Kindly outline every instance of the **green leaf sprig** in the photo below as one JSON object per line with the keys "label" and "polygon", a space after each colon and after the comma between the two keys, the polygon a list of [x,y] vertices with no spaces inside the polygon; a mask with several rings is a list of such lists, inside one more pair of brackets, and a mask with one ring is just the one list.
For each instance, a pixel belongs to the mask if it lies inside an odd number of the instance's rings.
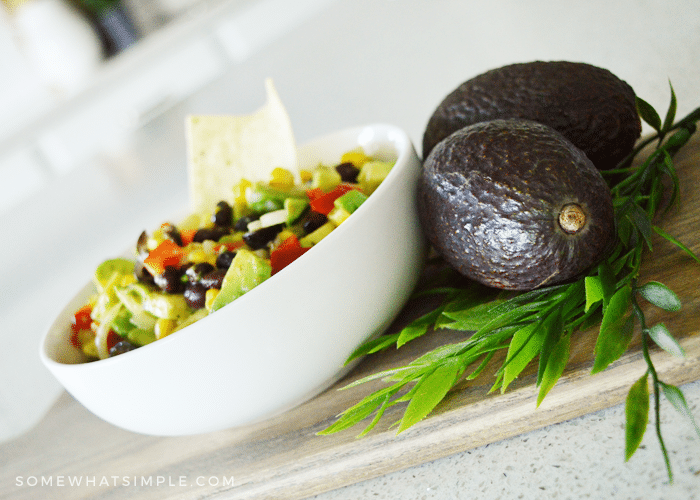
{"label": "green leaf sprig", "polygon": [[[663,284],[653,281],[641,285],[637,282],[645,249],[652,250],[652,234],[657,233],[700,263],[700,259],[686,246],[653,224],[669,190],[667,209],[679,202],[679,179],[672,158],[690,139],[700,118],[700,107],[678,121],[674,121],[677,107],[675,92],[671,86],[671,101],[663,122],[651,105],[638,97],[637,108],[641,118],[655,130],[655,134],[644,140],[613,170],[602,172],[609,178],[618,230],[618,241],[610,256],[584,277],[572,283],[523,292],[496,291],[474,283],[464,286],[433,285],[413,295],[438,295],[443,298],[437,307],[410,323],[399,332],[383,335],[360,346],[348,361],[395,346],[401,346],[434,330],[447,329],[474,333],[461,341],[440,346],[422,355],[407,365],[375,373],[347,385],[345,389],[379,379],[389,385],[374,392],[340,414],[338,419],[318,434],[327,435],[355,426],[375,414],[358,437],[371,431],[391,406],[406,403],[401,419],[394,423],[399,433],[411,427],[432,412],[458,382],[478,377],[499,350],[506,353],[491,390],[503,391],[537,358],[538,406],[560,378],[568,363],[573,332],[599,324],[599,331],[594,349],[593,374],[600,372],[620,358],[628,349],[637,325],[641,331],[642,350],[647,370],[630,388],[626,401],[626,420],[625,459],[629,460],[640,444],[649,422],[649,378],[653,387],[656,431],[670,482],[674,478],[660,426],[660,393],[689,420],[699,436],[700,431],[680,389],[660,380],[649,353],[652,342],[672,355],[683,356],[683,349],[663,323],[648,326],[639,298],[668,311],[677,311],[682,306],[675,293]],[[654,142],[654,149],[640,166],[632,166],[636,156]]]}

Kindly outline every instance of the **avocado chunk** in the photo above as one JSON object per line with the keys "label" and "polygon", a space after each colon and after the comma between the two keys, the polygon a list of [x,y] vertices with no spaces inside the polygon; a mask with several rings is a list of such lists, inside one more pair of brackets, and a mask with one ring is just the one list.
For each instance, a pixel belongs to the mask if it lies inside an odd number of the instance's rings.
{"label": "avocado chunk", "polygon": [[358,182],[363,192],[369,195],[375,191],[387,176],[393,167],[394,163],[385,161],[373,160],[363,164],[358,175]]}
{"label": "avocado chunk", "polygon": [[267,279],[271,276],[271,267],[268,261],[258,256],[251,251],[244,248],[239,248],[231,264],[224,277],[220,291],[212,303],[212,312],[217,310],[246,293]]}
{"label": "avocado chunk", "polygon": [[303,189],[296,187],[292,187],[288,189],[276,188],[262,182],[259,182],[254,185],[246,188],[245,195],[246,202],[252,211],[258,213],[265,213],[284,208],[284,199],[293,198],[305,199],[306,195]]}
{"label": "avocado chunk", "polygon": [[299,240],[300,246],[304,248],[312,247],[320,242],[324,238],[330,234],[336,227],[330,220],[324,224]]}
{"label": "avocado chunk", "polygon": [[284,202],[284,208],[286,216],[285,219],[285,223],[290,226],[297,222],[301,216],[305,213],[309,205],[308,199],[302,198],[287,198]]}
{"label": "avocado chunk", "polygon": [[150,292],[148,299],[144,303],[144,309],[157,318],[178,320],[186,318],[189,314],[189,309],[183,295],[154,292]]}
{"label": "avocado chunk", "polygon": [[436,251],[452,266],[467,277],[492,287],[513,290],[528,290],[569,281],[576,278],[606,257],[616,238],[613,205],[610,191],[600,173],[582,151],[550,127],[528,120],[510,119],[479,123],[459,130],[438,144],[425,161],[419,184],[419,214],[424,231]]}
{"label": "avocado chunk", "polygon": [[312,172],[312,178],[311,187],[320,189],[325,192],[331,192],[337,185],[341,183],[342,179],[339,173],[333,168],[325,166],[319,166]]}
{"label": "avocado chunk", "polygon": [[103,292],[112,285],[115,285],[114,281],[117,280],[123,276],[133,276],[135,265],[133,261],[123,258],[114,258],[102,262],[96,269],[93,281],[99,290]]}
{"label": "avocado chunk", "polygon": [[367,199],[367,196],[363,193],[357,190],[350,190],[335,200],[334,201],[334,205],[336,208],[343,209],[350,214],[354,213]]}
{"label": "avocado chunk", "polygon": [[637,112],[635,93],[629,85],[607,70],[588,64],[564,61],[536,62],[514,64],[491,70],[465,82],[443,99],[429,120],[423,138],[423,159],[427,157],[435,145],[452,133],[467,125],[495,119],[519,118],[532,120],[550,126],[561,133],[584,152],[598,169],[611,169],[631,152],[641,133],[641,121]]}

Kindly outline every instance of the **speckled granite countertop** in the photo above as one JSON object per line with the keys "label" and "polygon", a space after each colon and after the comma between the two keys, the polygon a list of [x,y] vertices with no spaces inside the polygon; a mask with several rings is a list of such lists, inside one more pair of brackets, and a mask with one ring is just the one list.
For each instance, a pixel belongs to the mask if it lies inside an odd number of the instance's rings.
{"label": "speckled granite countertop", "polygon": [[[674,484],[669,484],[656,436],[650,427],[639,449],[629,462],[624,463],[624,404],[482,447],[315,496],[314,500],[374,499],[429,500],[465,499],[476,500],[544,499],[575,500],[585,499],[688,500],[700,499],[700,440],[686,420],[668,406],[662,414],[663,435],[670,453],[674,474]],[[700,409],[700,381],[682,387],[689,405],[697,416]]]}

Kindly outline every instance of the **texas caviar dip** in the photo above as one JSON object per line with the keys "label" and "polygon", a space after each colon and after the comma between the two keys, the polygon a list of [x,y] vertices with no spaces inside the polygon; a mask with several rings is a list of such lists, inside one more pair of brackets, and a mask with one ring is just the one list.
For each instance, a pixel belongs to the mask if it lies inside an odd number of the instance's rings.
{"label": "texas caviar dip", "polygon": [[119,258],[106,260],[97,267],[93,280],[97,291],[86,304],[75,313],[71,326],[71,344],[93,360],[114,356],[153,342],[187,326],[226,305],[283,269],[328,235],[354,212],[380,184],[392,168],[393,163],[370,158],[359,148],[345,153],[336,166],[319,165],[312,170],[300,170],[298,183],[290,170],[275,167],[267,181],[253,182],[243,179],[233,187],[232,202],[219,201],[212,213],[196,213],[177,224],[166,222],[150,234],[144,231],[137,240],[134,260]]}

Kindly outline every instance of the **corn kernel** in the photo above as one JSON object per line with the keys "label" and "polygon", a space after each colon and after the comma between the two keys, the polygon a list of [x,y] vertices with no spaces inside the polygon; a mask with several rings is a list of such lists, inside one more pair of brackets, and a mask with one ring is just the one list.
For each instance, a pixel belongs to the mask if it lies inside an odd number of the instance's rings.
{"label": "corn kernel", "polygon": [[219,293],[219,289],[211,288],[206,291],[205,296],[205,307],[207,311],[211,312],[212,308],[212,304]]}
{"label": "corn kernel", "polygon": [[311,182],[313,175],[311,171],[303,169],[299,171],[301,182],[305,184]]}
{"label": "corn kernel", "polygon": [[206,240],[205,242],[198,244],[192,244],[187,247],[191,247],[190,251],[187,254],[186,260],[194,264],[207,263],[215,265],[216,259],[216,253],[215,249],[216,243],[210,240]]}
{"label": "corn kernel", "polygon": [[233,201],[235,204],[239,204],[246,205],[246,200],[245,193],[248,187],[252,187],[252,183],[246,179],[241,179],[241,181],[236,184],[233,188]]}
{"label": "corn kernel", "polygon": [[97,358],[99,356],[94,337],[82,345],[82,352],[88,356]]}
{"label": "corn kernel", "polygon": [[172,319],[159,318],[156,322],[154,330],[155,335],[156,339],[160,339],[165,337],[170,334],[175,330],[176,321]]}
{"label": "corn kernel", "polygon": [[280,244],[290,237],[295,236],[296,236],[294,232],[288,229],[284,229],[279,233],[278,234],[276,240]]}
{"label": "corn kernel", "polygon": [[345,153],[341,156],[341,163],[345,163],[348,162],[359,168],[365,163],[372,158],[368,156],[364,153],[364,151],[361,147],[352,150]]}
{"label": "corn kernel", "polygon": [[269,182],[270,186],[281,189],[288,189],[294,186],[295,181],[294,176],[289,170],[279,167],[277,167],[272,170],[271,174],[271,178]]}
{"label": "corn kernel", "polygon": [[192,263],[197,264],[197,263],[206,262],[208,258],[206,253],[203,249],[199,248],[190,252],[187,256],[187,260]]}

